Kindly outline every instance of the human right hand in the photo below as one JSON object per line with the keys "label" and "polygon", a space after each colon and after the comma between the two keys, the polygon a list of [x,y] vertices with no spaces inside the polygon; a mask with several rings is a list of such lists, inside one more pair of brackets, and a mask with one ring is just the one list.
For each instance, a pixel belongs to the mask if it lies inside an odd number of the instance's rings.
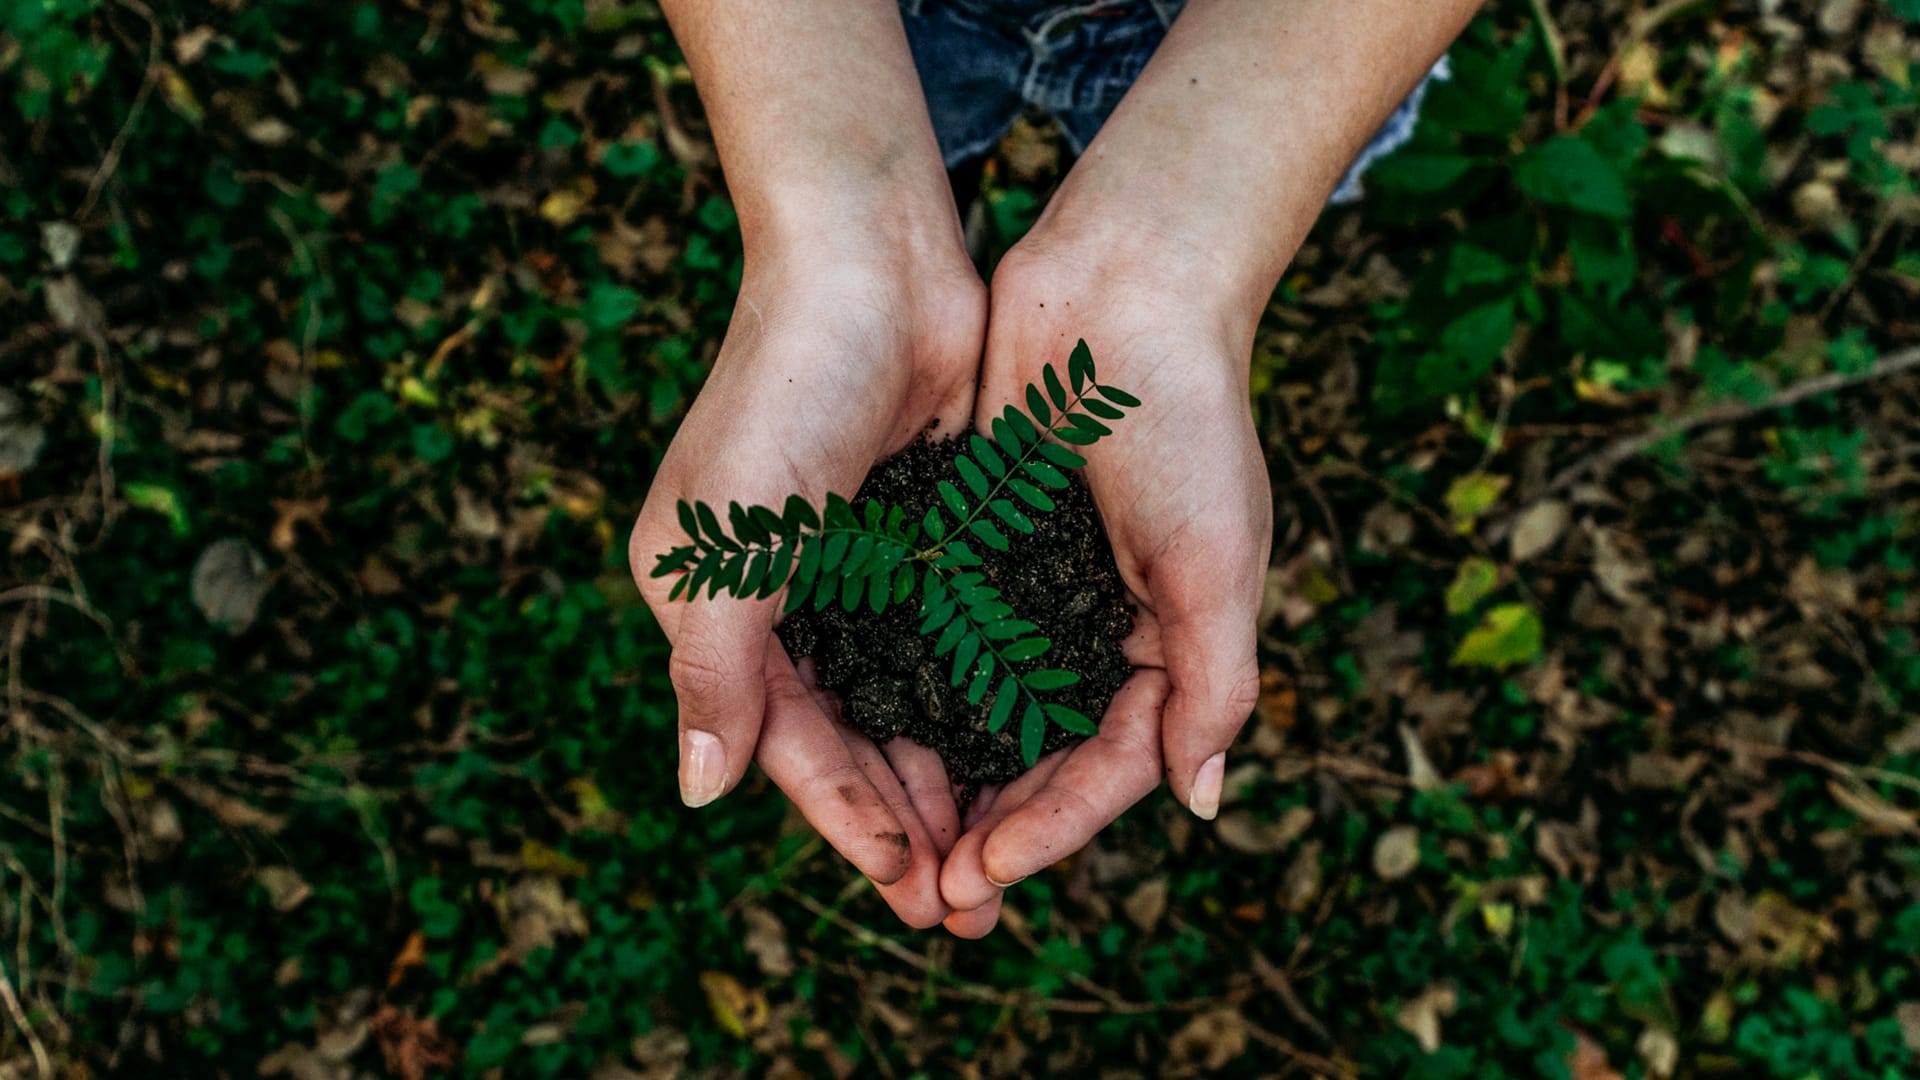
{"label": "human right hand", "polygon": [[657,556],[686,541],[675,511],[678,500],[779,506],[793,492],[817,506],[829,490],[851,497],[872,465],[933,427],[940,433],[956,432],[969,420],[985,322],[985,290],[962,251],[877,241],[870,246],[841,239],[752,248],[734,316],[714,368],[665,455],[632,534],[629,557],[637,584],[673,646],[668,666],[679,704],[681,796],[689,806],[705,806],[735,786],[755,759],[829,843],[872,880],[904,921],[924,929],[949,914],[937,888],[940,864],[958,834],[958,819],[944,767],[934,752],[897,738],[883,750],[834,719],[831,702],[809,684],[772,632],[782,598],[667,600],[673,579],[651,577]]}

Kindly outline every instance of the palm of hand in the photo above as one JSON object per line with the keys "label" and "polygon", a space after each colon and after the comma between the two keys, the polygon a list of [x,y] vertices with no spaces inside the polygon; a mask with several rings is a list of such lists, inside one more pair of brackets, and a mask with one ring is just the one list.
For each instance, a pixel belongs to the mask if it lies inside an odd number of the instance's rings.
{"label": "palm of hand", "polygon": [[1004,789],[982,793],[941,873],[942,898],[957,912],[945,924],[958,935],[979,936],[994,926],[1003,887],[1072,853],[1167,776],[1177,795],[1204,818],[1217,811],[1224,750],[1250,712],[1259,687],[1253,630],[1272,532],[1269,484],[1245,393],[1245,350],[1173,306],[1090,286],[1043,263],[1004,268],[996,279],[979,414],[990,415],[1084,335],[1099,362],[1102,379],[1125,387],[1145,402],[1120,432],[1088,450],[1085,474],[1113,545],[1118,567],[1139,609],[1139,623],[1126,648],[1137,671],[1116,697],[1096,737],[1052,757]]}

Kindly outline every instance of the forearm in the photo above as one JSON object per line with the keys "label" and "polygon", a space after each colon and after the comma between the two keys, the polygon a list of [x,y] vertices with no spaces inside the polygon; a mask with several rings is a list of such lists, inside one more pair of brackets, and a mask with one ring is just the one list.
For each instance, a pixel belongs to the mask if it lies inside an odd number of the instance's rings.
{"label": "forearm", "polygon": [[895,244],[959,245],[959,227],[923,96],[895,0],[665,0],[663,6],[695,76],[749,250],[792,242],[813,245],[848,240],[885,228]]}
{"label": "forearm", "polygon": [[1191,0],[1154,57],[1068,177],[1035,230],[1073,234],[1100,233],[1116,245],[1149,245],[1190,259],[1197,284],[1231,297],[1237,310],[1255,318],[1348,164],[1478,9],[1478,0]]}

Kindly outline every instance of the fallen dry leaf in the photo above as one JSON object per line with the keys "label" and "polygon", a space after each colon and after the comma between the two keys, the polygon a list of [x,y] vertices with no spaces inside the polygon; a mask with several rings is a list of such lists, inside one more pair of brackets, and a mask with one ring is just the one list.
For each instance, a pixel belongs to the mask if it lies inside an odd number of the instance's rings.
{"label": "fallen dry leaf", "polygon": [[421,1019],[388,1003],[382,1006],[373,1018],[373,1029],[378,1039],[387,1069],[404,1080],[425,1080],[431,1070],[451,1069],[456,1061],[456,1046],[438,1031],[436,1019]]}
{"label": "fallen dry leaf", "polygon": [[1400,825],[1388,829],[1376,842],[1372,857],[1372,866],[1382,880],[1391,881],[1405,877],[1416,869],[1420,860],[1418,827],[1410,825]]}
{"label": "fallen dry leaf", "polygon": [[1624,1080],[1623,1075],[1613,1068],[1602,1048],[1584,1033],[1575,1032],[1575,1046],[1568,1059],[1568,1067],[1572,1080]]}

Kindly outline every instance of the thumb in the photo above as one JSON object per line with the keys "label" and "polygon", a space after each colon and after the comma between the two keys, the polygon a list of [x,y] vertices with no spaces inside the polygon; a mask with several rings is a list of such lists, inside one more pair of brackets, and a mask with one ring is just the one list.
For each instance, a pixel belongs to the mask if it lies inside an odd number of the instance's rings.
{"label": "thumb", "polygon": [[753,757],[763,719],[766,697],[765,674],[775,602],[721,598],[694,600],[681,609],[668,666],[678,705],[680,758],[679,781],[682,799],[690,807],[700,807],[720,797],[742,778]]}
{"label": "thumb", "polygon": [[1162,741],[1168,779],[1174,794],[1200,818],[1210,820],[1218,813],[1225,773],[1225,752],[1256,706],[1259,690],[1256,631],[1259,589],[1224,592],[1214,587],[1202,595],[1183,596],[1182,603],[1159,612],[1166,669],[1171,686],[1164,714]]}

